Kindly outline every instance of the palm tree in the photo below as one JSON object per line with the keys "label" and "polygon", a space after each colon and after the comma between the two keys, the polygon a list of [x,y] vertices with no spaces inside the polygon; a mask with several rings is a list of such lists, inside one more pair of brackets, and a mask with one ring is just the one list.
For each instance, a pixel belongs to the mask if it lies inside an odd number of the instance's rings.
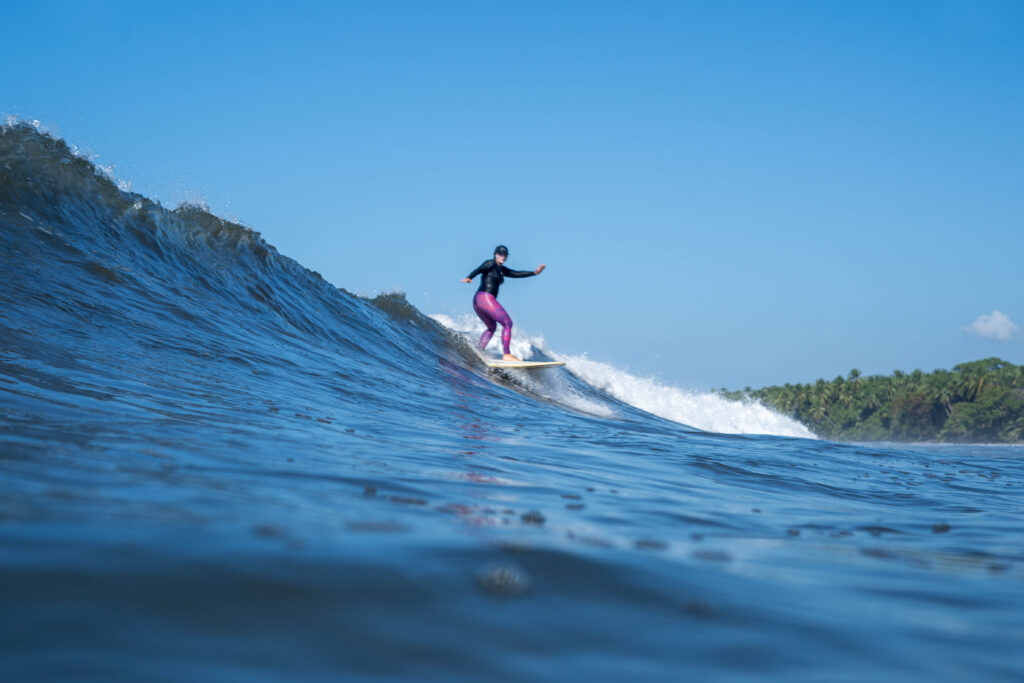
{"label": "palm tree", "polygon": [[819,423],[825,419],[827,414],[827,404],[823,398],[817,401],[811,412],[811,417],[814,422]]}
{"label": "palm tree", "polygon": [[855,393],[860,390],[861,381],[860,383],[861,374],[861,370],[854,368],[849,371],[848,376],[848,382],[852,385],[852,389]]}

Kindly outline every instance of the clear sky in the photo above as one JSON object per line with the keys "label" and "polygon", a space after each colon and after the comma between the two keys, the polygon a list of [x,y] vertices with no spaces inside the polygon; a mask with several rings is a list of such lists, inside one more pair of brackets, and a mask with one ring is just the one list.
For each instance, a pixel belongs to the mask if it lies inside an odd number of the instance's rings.
{"label": "clear sky", "polygon": [[836,376],[856,367],[866,373],[935,368],[993,355],[1024,364],[1022,269],[1024,250],[1024,10],[1023,2],[417,2],[11,2],[0,4],[0,113],[36,120],[115,168],[115,176],[167,206],[202,199],[217,213],[250,225],[284,253],[350,291],[369,294],[401,288],[424,313],[466,313],[475,287],[458,281],[504,242],[513,268],[549,267],[539,279],[507,282],[500,297],[519,326],[545,336],[550,346],[688,387],[741,387]]}

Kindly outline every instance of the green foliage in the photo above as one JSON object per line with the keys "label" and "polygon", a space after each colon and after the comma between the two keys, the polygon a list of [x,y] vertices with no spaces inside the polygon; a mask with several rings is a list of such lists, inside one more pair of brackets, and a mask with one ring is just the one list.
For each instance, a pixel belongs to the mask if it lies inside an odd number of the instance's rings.
{"label": "green foliage", "polygon": [[831,381],[820,379],[813,384],[786,384],[742,392],[719,390],[722,396],[732,399],[749,398],[796,419],[820,436],[831,439],[859,441],[877,440],[971,442],[1024,442],[1024,368],[996,357],[956,365],[952,371],[942,370],[926,373],[916,370],[908,375],[898,370],[889,376],[864,376],[855,368],[846,377],[838,376]]}

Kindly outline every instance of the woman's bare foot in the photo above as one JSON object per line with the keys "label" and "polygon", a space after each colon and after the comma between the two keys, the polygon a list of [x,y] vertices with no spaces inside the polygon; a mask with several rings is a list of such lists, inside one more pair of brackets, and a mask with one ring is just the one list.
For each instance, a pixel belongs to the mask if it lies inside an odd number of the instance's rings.
{"label": "woman's bare foot", "polygon": [[504,354],[502,360],[505,361],[519,361],[521,360],[517,357],[511,354]]}

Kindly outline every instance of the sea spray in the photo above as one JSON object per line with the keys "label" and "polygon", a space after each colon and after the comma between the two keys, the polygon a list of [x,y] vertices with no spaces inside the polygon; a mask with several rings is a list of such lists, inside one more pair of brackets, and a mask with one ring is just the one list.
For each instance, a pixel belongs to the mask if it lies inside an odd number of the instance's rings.
{"label": "sea spray", "polygon": [[[757,402],[727,400],[716,394],[704,392],[693,392],[665,384],[653,378],[640,378],[609,364],[591,360],[585,355],[568,355],[549,349],[543,336],[530,334],[517,325],[512,341],[512,353],[524,359],[532,359],[539,353],[556,360],[564,361],[571,372],[591,386],[618,400],[655,415],[705,431],[734,434],[758,434],[814,438],[813,434],[797,421],[770,410]],[[475,342],[484,328],[479,320],[468,314],[457,318],[441,314],[430,316],[445,326],[464,335],[470,341]],[[549,396],[555,400],[564,399],[564,393],[557,393]],[[542,390],[543,384],[535,381],[534,386]]]}

